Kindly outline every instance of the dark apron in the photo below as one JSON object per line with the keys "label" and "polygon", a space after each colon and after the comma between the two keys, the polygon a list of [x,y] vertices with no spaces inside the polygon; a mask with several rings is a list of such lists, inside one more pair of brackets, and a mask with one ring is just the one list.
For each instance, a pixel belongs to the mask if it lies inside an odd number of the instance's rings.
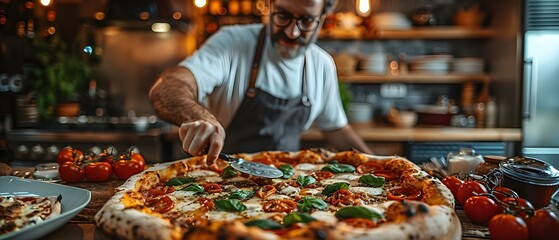
{"label": "dark apron", "polygon": [[301,96],[288,99],[277,98],[267,92],[255,87],[263,47],[265,40],[265,28],[260,33],[253,61],[249,87],[246,91],[245,96],[241,104],[226,131],[226,137],[223,152],[228,153],[253,152],[269,150],[294,151],[299,150],[300,140],[300,135],[304,130],[304,126],[310,115],[310,108],[311,104],[307,95],[307,82],[305,77],[306,58],[304,61],[302,75],[302,92]]}

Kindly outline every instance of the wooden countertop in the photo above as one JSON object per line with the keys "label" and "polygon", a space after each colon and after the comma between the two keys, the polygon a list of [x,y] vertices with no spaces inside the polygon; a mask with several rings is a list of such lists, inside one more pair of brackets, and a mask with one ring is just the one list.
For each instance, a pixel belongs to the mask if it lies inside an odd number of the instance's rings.
{"label": "wooden countertop", "polygon": [[[427,141],[522,141],[522,136],[521,129],[517,128],[467,128],[445,127],[426,127],[402,128],[397,128],[385,126],[377,126],[373,124],[353,124],[351,125],[361,138],[367,141],[390,142],[395,142],[416,141],[420,142]],[[319,141],[323,139],[322,134],[319,129],[311,129],[302,135],[302,141]]]}
{"label": "wooden countertop", "polygon": [[[66,239],[69,240],[108,240],[113,238],[95,226],[93,217],[108,200],[108,199],[114,195],[114,189],[124,183],[124,181],[115,179],[104,183],[92,183],[84,182],[69,184],[68,185],[90,190],[92,195],[90,203],[85,208],[66,224],[48,235],[41,239],[50,240]],[[463,239],[489,239],[487,227],[470,223],[464,213],[462,209],[457,209],[456,211],[462,225]]]}

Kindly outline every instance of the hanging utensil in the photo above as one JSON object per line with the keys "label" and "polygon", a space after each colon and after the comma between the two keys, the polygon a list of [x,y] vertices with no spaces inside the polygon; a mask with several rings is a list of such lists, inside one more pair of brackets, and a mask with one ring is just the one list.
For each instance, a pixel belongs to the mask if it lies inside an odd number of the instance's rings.
{"label": "hanging utensil", "polygon": [[251,175],[267,178],[278,178],[283,176],[283,172],[276,168],[262,163],[248,161],[244,159],[240,158],[236,158],[226,154],[220,152],[219,158],[229,163],[232,168],[238,171]]}

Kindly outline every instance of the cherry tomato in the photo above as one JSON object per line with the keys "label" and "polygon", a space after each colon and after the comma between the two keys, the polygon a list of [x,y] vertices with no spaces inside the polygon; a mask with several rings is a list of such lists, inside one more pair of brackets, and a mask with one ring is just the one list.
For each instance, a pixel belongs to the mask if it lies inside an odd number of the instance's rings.
{"label": "cherry tomato", "polygon": [[457,199],[457,192],[458,188],[465,182],[460,179],[454,176],[445,176],[441,181],[451,192],[455,199],[456,197]]}
{"label": "cherry tomato", "polygon": [[475,181],[465,181],[462,185],[458,187],[457,192],[457,198],[458,202],[462,205],[464,205],[467,199],[472,196],[477,195],[484,193],[488,193],[487,189],[480,183]]}
{"label": "cherry tomato", "polygon": [[398,173],[388,170],[378,170],[373,173],[376,176],[380,177],[384,177],[386,181],[389,181],[398,179],[400,177]]}
{"label": "cherry tomato", "polygon": [[544,209],[540,209],[535,212],[534,216],[530,217],[526,221],[529,231],[529,240],[552,239],[559,239],[559,219],[556,214],[548,210]]}
{"label": "cherry tomato", "polygon": [[528,226],[522,218],[509,214],[497,214],[490,220],[489,224],[489,228],[492,240],[527,240],[529,235]]}
{"label": "cherry tomato", "polygon": [[57,163],[61,165],[66,162],[80,162],[84,157],[84,155],[82,151],[71,147],[65,147],[64,149],[60,150],[60,151],[57,156]]}
{"label": "cherry tomato", "polygon": [[497,199],[501,200],[505,198],[510,197],[518,198],[519,196],[516,192],[511,189],[506,187],[498,186],[499,187],[495,187],[491,192]]}
{"label": "cherry tomato", "polygon": [[99,182],[108,180],[111,176],[112,172],[112,167],[109,163],[105,162],[91,162],[86,165],[84,169],[85,171],[85,176],[88,181],[95,182]]}
{"label": "cherry tomato", "polygon": [[466,215],[473,223],[482,224],[486,224],[490,221],[492,217],[500,213],[499,208],[494,200],[486,196],[473,196],[468,198],[463,206]]}
{"label": "cherry tomato", "polygon": [[62,163],[59,167],[59,174],[61,179],[65,181],[70,183],[77,182],[81,181],[85,176],[84,170],[79,167],[76,163],[72,162],[64,162],[66,163]]}
{"label": "cherry tomato", "polygon": [[399,188],[393,189],[387,192],[387,198],[391,200],[395,200],[399,201],[404,200],[416,200],[420,199],[421,195],[420,191],[416,189],[408,187],[403,187]]}
{"label": "cherry tomato", "polygon": [[[532,204],[528,201],[522,198],[507,197],[500,200],[510,206],[506,206],[501,205],[500,207],[500,211],[504,211],[506,207],[515,212],[519,212],[516,214],[524,219],[526,219],[532,214],[530,213],[534,211],[534,208]],[[528,211],[523,211],[523,209],[525,209]]]}
{"label": "cherry tomato", "polygon": [[128,152],[130,153],[120,155],[119,158],[119,160],[126,160],[135,161],[139,163],[142,170],[145,168],[145,161],[142,155],[138,153],[134,152]]}
{"label": "cherry tomato", "polygon": [[129,178],[131,176],[138,173],[143,171],[143,169],[142,164],[137,161],[129,160],[118,160],[118,161],[114,163],[114,171],[117,177],[124,180]]}
{"label": "cherry tomato", "polygon": [[357,173],[362,174],[367,174],[372,173],[379,170],[383,170],[384,168],[380,163],[374,162],[367,162],[360,165],[356,168]]}

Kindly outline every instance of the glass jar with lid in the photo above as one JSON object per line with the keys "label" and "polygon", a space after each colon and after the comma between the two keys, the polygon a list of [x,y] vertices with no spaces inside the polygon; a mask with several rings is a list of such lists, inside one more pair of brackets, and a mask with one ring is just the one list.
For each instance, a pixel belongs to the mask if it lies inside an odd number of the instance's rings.
{"label": "glass jar with lid", "polygon": [[464,173],[475,172],[477,165],[484,161],[482,156],[480,154],[476,153],[474,149],[468,148],[462,148],[456,152],[451,152],[447,155],[448,167],[448,174]]}

